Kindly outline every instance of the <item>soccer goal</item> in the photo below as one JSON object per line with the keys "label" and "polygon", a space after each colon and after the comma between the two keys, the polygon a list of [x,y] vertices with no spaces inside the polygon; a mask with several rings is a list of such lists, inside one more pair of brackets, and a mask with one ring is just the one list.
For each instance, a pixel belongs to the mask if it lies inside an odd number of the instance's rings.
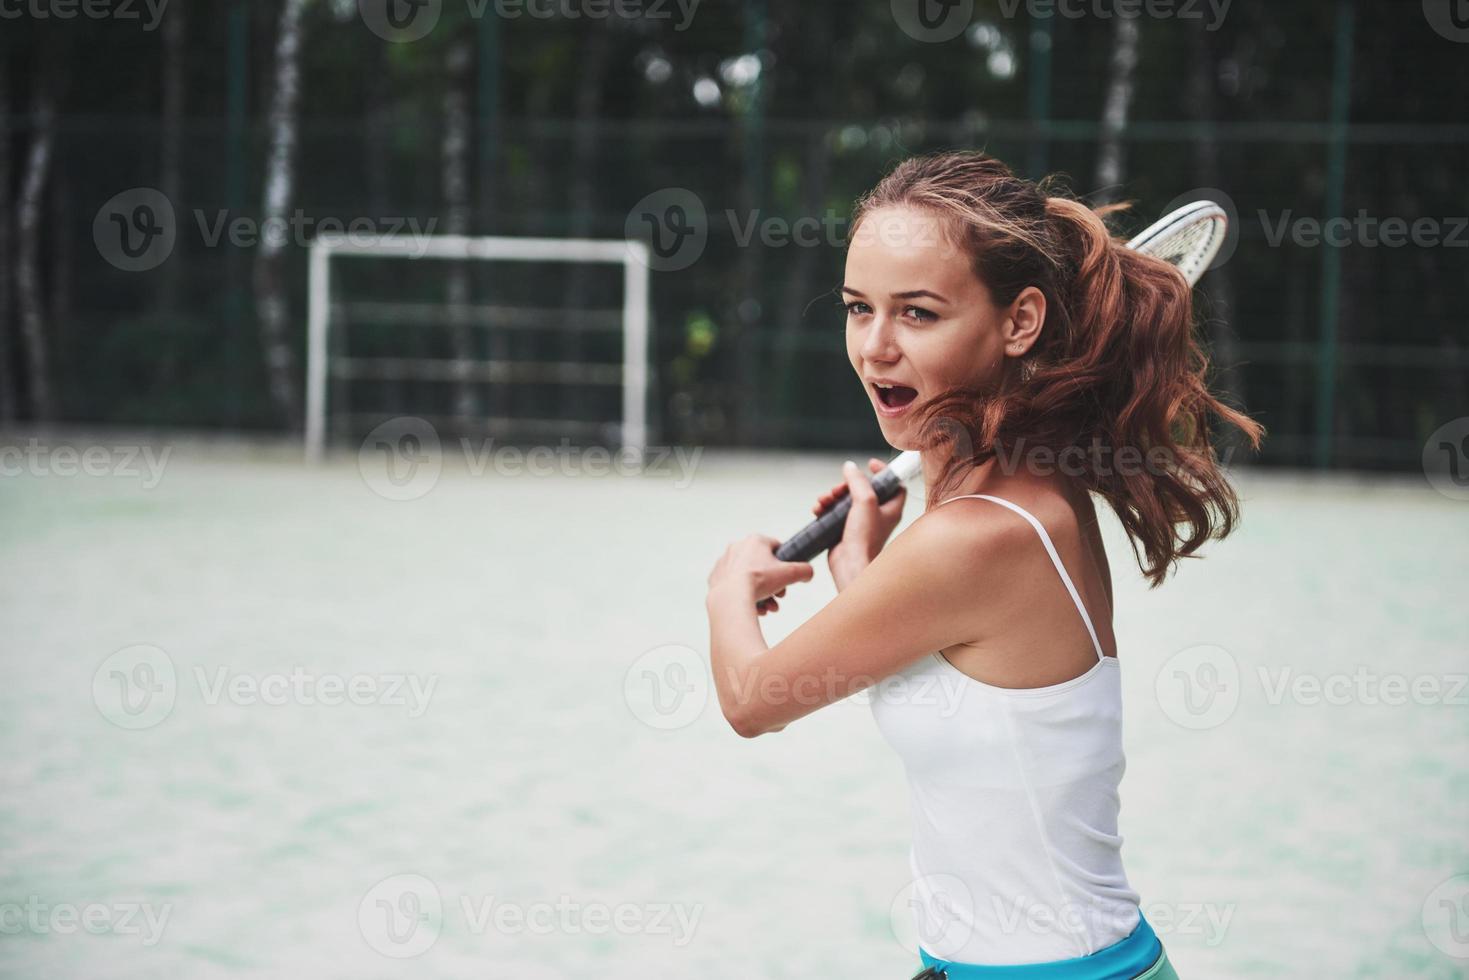
{"label": "soccer goal", "polygon": [[[310,247],[305,453],[309,461],[322,457],[337,407],[329,404],[329,390],[355,380],[381,383],[570,386],[601,390],[620,388],[621,420],[612,420],[624,450],[641,460],[646,449],[649,323],[649,258],[647,245],[639,241],[465,236],[392,236],[357,242],[346,236],[317,239]],[[621,265],[621,307],[566,311],[547,303],[422,301],[422,295],[404,301],[356,298],[337,264],[345,259],[360,263],[367,259],[406,262],[421,260],[456,260],[462,263],[517,263],[514,269],[527,270],[526,263],[581,263]],[[620,363],[614,360],[560,360],[547,356],[496,359],[426,356],[407,341],[395,350],[391,341],[368,354],[350,352],[340,335],[362,323],[374,324],[392,336],[448,325],[508,333],[551,333],[567,329],[621,333]],[[572,432],[593,435],[609,430],[608,419],[581,419],[486,416],[477,420],[498,430],[525,433],[539,439]],[[398,283],[390,263],[371,275],[375,293],[393,292]],[[523,275],[502,281],[511,286]]]}

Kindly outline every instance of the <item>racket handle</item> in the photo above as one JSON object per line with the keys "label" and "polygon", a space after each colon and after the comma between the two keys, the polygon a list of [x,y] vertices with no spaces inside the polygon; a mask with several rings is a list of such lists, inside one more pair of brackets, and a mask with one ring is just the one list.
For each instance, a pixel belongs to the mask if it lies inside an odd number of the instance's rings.
{"label": "racket handle", "polygon": [[[828,510],[779,546],[775,552],[777,559],[791,562],[809,561],[835,545],[841,540],[852,501],[849,493],[840,499]],[[876,498],[880,504],[894,498],[905,481],[916,474],[921,467],[921,459],[917,451],[909,451],[901,454],[870,479]]]}

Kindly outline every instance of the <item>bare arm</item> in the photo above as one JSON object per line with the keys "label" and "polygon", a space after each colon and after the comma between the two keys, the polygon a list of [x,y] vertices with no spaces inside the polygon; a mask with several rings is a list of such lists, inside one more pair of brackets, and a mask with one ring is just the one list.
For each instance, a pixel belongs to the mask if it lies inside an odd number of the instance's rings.
{"label": "bare arm", "polygon": [[924,516],[896,538],[831,602],[775,647],[766,647],[752,608],[750,590],[734,579],[711,589],[706,601],[711,627],[711,661],[720,705],[731,726],[744,738],[779,730],[788,723],[877,682],[932,651],[973,638],[975,601],[1009,545],[1008,525],[975,521],[955,511],[947,514],[937,511]]}

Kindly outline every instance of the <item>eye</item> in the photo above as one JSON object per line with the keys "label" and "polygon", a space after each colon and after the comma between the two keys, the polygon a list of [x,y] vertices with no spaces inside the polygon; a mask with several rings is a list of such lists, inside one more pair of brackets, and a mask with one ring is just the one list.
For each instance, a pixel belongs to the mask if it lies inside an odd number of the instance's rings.
{"label": "eye", "polygon": [[938,319],[938,315],[924,308],[909,305],[903,309],[904,315],[909,315],[913,318],[925,322]]}
{"label": "eye", "polygon": [[854,300],[843,304],[848,315],[864,315],[871,312],[871,308],[863,301]]}

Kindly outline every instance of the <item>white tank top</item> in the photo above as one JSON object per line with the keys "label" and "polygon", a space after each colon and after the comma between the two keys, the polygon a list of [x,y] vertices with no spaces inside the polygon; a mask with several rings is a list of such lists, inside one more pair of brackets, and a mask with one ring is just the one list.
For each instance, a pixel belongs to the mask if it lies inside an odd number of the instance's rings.
{"label": "white tank top", "polygon": [[969,494],[1004,506],[1030,522],[1082,617],[1099,660],[1081,676],[1042,688],[1006,689],[970,678],[935,651],[894,676],[910,683],[878,684],[869,700],[880,733],[902,759],[909,784],[913,835],[910,862],[913,879],[909,902],[921,947],[937,959],[983,965],[1038,963],[1090,955],[1129,936],[1139,923],[1138,893],[1129,886],[1120,856],[1119,787],[1124,768],[1120,671],[1117,658],[1105,656],[1089,615],[1046,530],[1033,515],[1007,500],[983,494]]}

